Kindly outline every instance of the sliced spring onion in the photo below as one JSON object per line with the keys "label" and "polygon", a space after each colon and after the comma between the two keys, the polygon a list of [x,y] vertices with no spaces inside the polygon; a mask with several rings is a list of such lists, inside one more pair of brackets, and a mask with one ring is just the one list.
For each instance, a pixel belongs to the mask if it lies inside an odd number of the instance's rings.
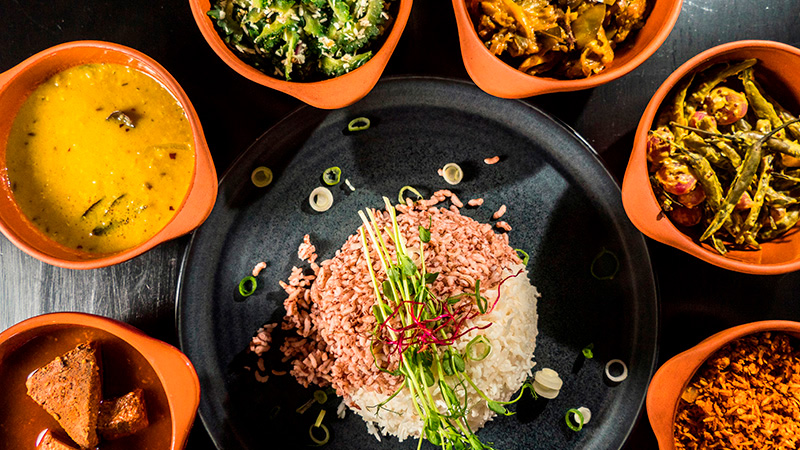
{"label": "sliced spring onion", "polygon": [[336,185],[340,182],[342,171],[338,166],[334,166],[325,170],[322,175],[322,178],[325,183],[330,186]]}
{"label": "sliced spring onion", "polygon": [[345,181],[346,186],[352,191],[354,191],[356,190],[350,182],[349,179],[345,178],[344,183]]}
{"label": "sliced spring onion", "polygon": [[523,250],[519,249],[515,249],[515,252],[521,257],[522,263],[522,264],[527,266],[527,265],[529,261],[529,255]]}
{"label": "sliced spring onion", "polygon": [[[315,444],[319,446],[324,445],[329,442],[330,438],[330,434],[328,428],[323,424],[317,427],[313,425],[309,428],[309,435],[311,439]],[[321,429],[324,434],[324,439],[318,439],[314,434],[314,429]]]}
{"label": "sliced spring onion", "polygon": [[312,209],[318,212],[324,212],[328,210],[332,206],[333,202],[333,196],[330,190],[324,187],[318,187],[312,191],[309,197],[309,203]]}
{"label": "sliced spring onion", "polygon": [[563,382],[560,378],[557,372],[553,370],[548,368],[544,368],[544,369],[537,371],[534,376],[534,380],[543,386],[552,389],[556,390],[560,390],[563,385]]}
{"label": "sliced spring onion", "polygon": [[403,194],[407,191],[409,191],[418,197],[418,199],[422,199],[423,197],[414,187],[410,186],[406,185],[408,186],[403,186],[400,190],[398,195],[398,199],[400,204],[405,204],[405,198],[404,200]]}
{"label": "sliced spring onion", "polygon": [[454,163],[447,163],[442,169],[442,175],[447,183],[451,185],[457,185],[462,181],[463,177],[463,171],[458,164]]}
{"label": "sliced spring onion", "polygon": [[275,405],[271,410],[269,414],[269,418],[270,420],[274,420],[278,415],[279,414],[281,409],[280,406]]}
{"label": "sliced spring onion", "polygon": [[[620,265],[619,260],[615,253],[610,251],[605,248],[601,248],[603,249],[596,255],[592,261],[590,268],[591,275],[595,278],[599,280],[612,280],[616,275],[619,271]],[[607,274],[598,274],[597,271],[601,267],[596,267],[598,263],[605,255],[609,255],[613,260],[614,268]]]}
{"label": "sliced spring onion", "polygon": [[300,414],[304,414],[308,409],[316,403],[316,399],[315,398],[311,398],[305,403],[296,409],[296,412]]}
{"label": "sliced spring onion", "polygon": [[[583,424],[585,425],[589,423],[591,418],[591,411],[586,407],[582,406],[576,409],[579,411],[583,418]],[[572,418],[577,422],[578,421],[578,417],[575,413]]]}
{"label": "sliced spring onion", "polygon": [[365,117],[359,117],[352,120],[348,123],[348,131],[354,132],[366,130],[370,127],[371,123],[369,119]]}
{"label": "sliced spring onion", "polygon": [[[628,374],[628,369],[625,363],[621,360],[617,359],[614,359],[607,362],[605,366],[605,374],[608,379],[613,382],[618,383],[623,381],[627,378]],[[612,375],[611,370],[615,365],[619,365],[621,368],[621,373],[618,375]]]}
{"label": "sliced spring onion", "polygon": [[265,187],[269,185],[273,180],[273,176],[272,171],[268,167],[260,166],[253,170],[251,174],[251,180],[254,185],[258,187]]}
{"label": "sliced spring onion", "polygon": [[314,427],[320,427],[322,424],[322,420],[323,420],[326,413],[326,410],[324,409],[320,410],[320,411],[314,424]]}
{"label": "sliced spring onion", "polygon": [[590,344],[583,348],[582,351],[583,356],[587,359],[592,359],[593,357],[593,350],[594,346],[592,342]]}
{"label": "sliced spring onion", "polygon": [[251,276],[247,276],[242,279],[239,283],[238,290],[243,297],[247,297],[255,293],[257,286],[257,281],[255,277]]}
{"label": "sliced spring onion", "polygon": [[[579,431],[583,428],[584,422],[583,414],[577,409],[572,408],[568,410],[565,416],[565,421],[568,427],[574,431]],[[573,423],[573,417],[579,418]]]}
{"label": "sliced spring onion", "polygon": [[[474,361],[480,361],[486,358],[491,352],[492,348],[490,343],[488,339],[483,335],[479,335],[474,338],[467,344],[466,349],[466,357]],[[480,345],[478,344],[483,344],[477,348],[474,346]],[[477,352],[472,352],[474,348]]]}
{"label": "sliced spring onion", "polygon": [[328,398],[327,394],[325,392],[321,390],[316,390],[313,395],[315,400],[318,402],[316,403],[322,404],[326,403]]}

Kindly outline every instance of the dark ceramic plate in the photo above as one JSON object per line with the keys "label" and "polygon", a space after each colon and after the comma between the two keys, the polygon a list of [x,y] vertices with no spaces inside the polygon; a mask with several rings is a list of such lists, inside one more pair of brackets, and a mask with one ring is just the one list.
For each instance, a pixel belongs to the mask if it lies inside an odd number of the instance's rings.
{"label": "dark ceramic plate", "polygon": [[[309,232],[322,260],[331,257],[358,225],[357,209],[382,206],[381,195],[395,199],[402,185],[414,185],[425,195],[449,186],[436,173],[446,162],[458,162],[465,171],[465,179],[453,189],[464,200],[482,196],[486,203],[478,209],[464,208],[463,213],[485,223],[501,204],[507,204],[511,246],[529,251],[531,279],[543,295],[539,302],[539,333],[534,359],[540,367],[551,367],[560,373],[565,385],[557,399],[522,402],[517,415],[493,420],[478,435],[499,449],[617,449],[623,444],[638,416],[654,366],[657,346],[657,301],[649,257],[642,237],[624,215],[617,185],[585,141],[575,133],[541,111],[523,103],[491,97],[469,84],[442,80],[405,78],[383,81],[367,98],[348,108],[330,112],[303,107],[269,130],[235,162],[221,182],[216,206],[206,223],[195,233],[184,258],[178,293],[178,325],[181,347],[194,364],[202,384],[201,418],[219,449],[305,448],[310,443],[307,430],[317,413],[297,414],[294,410],[312,396],[313,390],[303,390],[290,376],[272,376],[267,383],[259,383],[245,367],[255,365],[246,351],[251,336],[264,323],[281,321],[285,295],[277,282],[287,278],[293,265],[302,266],[296,250],[304,235]],[[362,419],[349,411],[344,420],[333,420],[333,410],[326,421],[333,435],[327,449],[416,449],[416,442],[385,438],[381,444],[368,435]],[[308,194],[319,185],[323,169],[336,165],[357,189],[353,192],[334,186],[335,204],[326,214],[315,213],[308,205]],[[614,252],[620,259],[620,271],[612,281],[594,279],[589,271],[593,259],[604,247]],[[237,301],[237,284],[261,260],[269,264],[259,278],[258,292],[244,301]],[[577,434],[565,426],[565,410],[585,405],[592,410],[592,421]],[[604,362],[617,358],[628,363],[629,378],[617,386],[603,381]],[[258,189],[250,181],[251,170],[262,165],[271,167],[275,179],[268,188]],[[373,124],[366,132],[346,133],[347,122],[361,115],[370,118]],[[593,342],[595,358],[583,361],[580,349]],[[486,166],[482,159],[500,154],[501,163]]]}

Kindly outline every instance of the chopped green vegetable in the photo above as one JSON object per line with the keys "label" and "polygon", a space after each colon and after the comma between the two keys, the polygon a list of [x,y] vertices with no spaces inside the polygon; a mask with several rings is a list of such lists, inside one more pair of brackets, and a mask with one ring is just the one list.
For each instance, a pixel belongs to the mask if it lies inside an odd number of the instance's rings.
{"label": "chopped green vegetable", "polygon": [[371,58],[377,48],[379,38],[387,29],[391,18],[388,13],[389,2],[382,0],[215,0],[207,14],[213,21],[219,34],[226,43],[241,59],[268,75],[287,80],[302,81],[312,81],[341,75],[361,66]]}
{"label": "chopped green vegetable", "polygon": [[[327,427],[323,423],[316,427],[313,423],[309,430],[309,435],[311,439],[315,444],[319,446],[324,445],[329,442],[330,438],[330,433]],[[321,429],[325,436],[321,439],[317,438],[314,434],[314,429]]]}
{"label": "chopped green vegetable", "polygon": [[324,409],[320,410],[320,411],[314,424],[314,427],[320,427],[322,424],[322,420],[323,420],[326,413],[326,410]]}
{"label": "chopped green vegetable", "polygon": [[402,187],[398,195],[398,200],[400,204],[405,204],[405,198],[404,200],[403,194],[407,191],[411,192],[412,193],[417,196],[418,199],[422,199],[423,197],[414,187],[410,186],[406,186]]}
{"label": "chopped green vegetable", "polygon": [[251,276],[247,276],[242,279],[239,283],[238,289],[240,294],[244,297],[247,297],[255,293],[257,286],[257,281],[255,277]]}
{"label": "chopped green vegetable", "polygon": [[332,186],[337,184],[340,182],[342,171],[338,166],[334,166],[327,169],[323,172],[322,177],[324,182],[328,185]]}
{"label": "chopped green vegetable", "polygon": [[316,398],[311,398],[305,403],[296,409],[296,412],[300,414],[304,414],[307,410],[317,402]]}
{"label": "chopped green vegetable", "polygon": [[354,132],[358,131],[362,131],[368,129],[371,124],[370,119],[366,117],[359,117],[352,120],[348,123],[348,131]]}
{"label": "chopped green vegetable", "polygon": [[[592,261],[590,268],[591,275],[598,280],[613,280],[613,279],[619,271],[620,265],[617,255],[603,247],[602,250],[596,255]],[[607,264],[601,263],[601,261],[605,255],[609,255],[613,261],[613,269],[604,273],[597,273],[601,268],[606,269]]]}
{"label": "chopped green vegetable", "polygon": [[583,348],[582,351],[583,356],[588,359],[592,359],[593,357],[593,350],[594,346],[592,342],[590,344]]}
{"label": "chopped green vegetable", "polygon": [[316,390],[313,395],[317,403],[322,404],[326,403],[328,398],[327,395],[324,391],[320,390]]}
{"label": "chopped green vegetable", "polygon": [[265,187],[272,183],[273,177],[272,171],[268,167],[258,166],[251,174],[251,182],[257,187]]}
{"label": "chopped green vegetable", "polygon": [[[584,422],[584,418],[582,413],[577,409],[572,408],[568,410],[565,416],[565,420],[568,427],[574,431],[579,431],[583,428]],[[573,419],[573,415],[578,416],[577,425]]]}
{"label": "chopped green vegetable", "polygon": [[523,250],[519,249],[515,249],[515,252],[519,255],[517,256],[521,255],[522,264],[527,266],[527,265],[529,261],[529,255]]}

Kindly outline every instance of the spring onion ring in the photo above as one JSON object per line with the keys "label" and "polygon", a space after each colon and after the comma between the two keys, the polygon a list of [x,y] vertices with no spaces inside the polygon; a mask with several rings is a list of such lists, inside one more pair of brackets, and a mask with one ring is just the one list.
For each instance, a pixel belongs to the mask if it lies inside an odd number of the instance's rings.
{"label": "spring onion ring", "polygon": [[336,185],[340,182],[342,171],[338,166],[334,166],[325,170],[322,175],[322,178],[325,183],[330,186]]}
{"label": "spring onion ring", "polygon": [[327,395],[324,391],[320,390],[316,390],[313,395],[315,400],[320,404],[325,404],[323,403],[327,402],[328,397]]}
{"label": "spring onion ring", "polygon": [[529,255],[524,250],[518,249],[514,249],[514,250],[518,255],[519,256],[521,255],[522,264],[527,266],[527,265],[529,261]]}
{"label": "spring onion ring", "polygon": [[322,420],[323,420],[326,413],[326,410],[324,409],[320,410],[320,411],[314,424],[314,427],[319,428],[322,424]]}
{"label": "spring onion ring", "polygon": [[330,190],[324,187],[318,187],[312,191],[309,197],[309,203],[312,209],[318,212],[324,212],[328,210],[332,206],[333,202],[333,196]]}
{"label": "spring onion ring", "polygon": [[262,166],[258,166],[251,174],[251,182],[257,187],[265,187],[272,183],[273,177],[272,171],[268,167]]}
{"label": "spring onion ring", "polygon": [[[323,424],[317,427],[313,424],[309,429],[309,435],[311,439],[316,445],[321,446],[327,443],[330,439],[330,434],[328,428]],[[314,429],[316,428],[321,429],[324,434],[324,439],[319,439],[314,436]]]}
{"label": "spring onion ring", "polygon": [[247,276],[242,279],[239,283],[238,290],[243,297],[247,297],[255,293],[257,286],[257,281],[255,277],[251,276]]}
{"label": "spring onion ring", "polygon": [[365,117],[359,117],[352,120],[348,123],[348,131],[354,132],[366,130],[370,127],[371,123],[369,119]]}
{"label": "spring onion ring", "polygon": [[[474,338],[467,344],[466,349],[466,357],[473,361],[480,361],[486,358],[491,352],[492,348],[490,343],[488,339],[483,335],[479,335]],[[476,350],[478,354],[474,354],[472,350],[477,344],[483,344],[483,346]]]}
{"label": "spring onion ring", "polygon": [[[617,359],[614,359],[607,362],[605,366],[605,374],[608,379],[613,382],[618,383],[623,381],[627,378],[628,374],[628,369],[625,363],[621,360]],[[615,376],[611,374],[610,368],[616,364],[621,366],[622,370],[621,374]]]}
{"label": "spring onion ring", "polygon": [[403,195],[405,191],[409,191],[415,195],[420,199],[424,198],[423,197],[414,187],[410,186],[406,185],[408,186],[403,186],[400,190],[398,195],[398,199],[400,204],[405,204],[405,200],[403,196]]}
{"label": "spring onion ring", "polygon": [[[619,260],[615,253],[610,251],[605,248],[601,248],[603,249],[596,255],[592,261],[590,268],[591,275],[595,278],[599,280],[613,280],[613,279],[619,271],[620,265]],[[610,255],[613,259],[615,265],[613,270],[610,274],[606,275],[597,275],[595,267],[598,262],[604,255]]]}
{"label": "spring onion ring", "polygon": [[[584,423],[584,419],[582,413],[577,409],[572,408],[568,410],[565,416],[565,421],[568,427],[574,431],[580,431],[583,427]],[[573,422],[573,417],[571,416],[576,416],[579,420],[576,421],[577,425]]]}
{"label": "spring onion ring", "polygon": [[454,163],[447,163],[442,169],[442,175],[446,182],[451,185],[457,185],[462,181],[463,177],[463,171],[458,164]]}
{"label": "spring onion ring", "polygon": [[559,377],[557,372],[549,368],[545,368],[536,372],[534,375],[534,381],[532,385],[534,391],[537,395],[547,399],[553,399],[557,397],[564,382]]}
{"label": "spring onion ring", "polygon": [[593,343],[590,343],[590,344],[583,348],[582,351],[583,356],[587,359],[592,359],[593,357],[593,347],[594,349]]}

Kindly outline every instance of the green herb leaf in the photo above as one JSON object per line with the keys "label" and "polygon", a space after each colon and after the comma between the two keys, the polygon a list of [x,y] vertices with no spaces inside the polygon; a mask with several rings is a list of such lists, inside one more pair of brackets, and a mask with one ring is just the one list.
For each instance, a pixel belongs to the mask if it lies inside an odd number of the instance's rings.
{"label": "green herb leaf", "polygon": [[434,272],[436,273],[426,273],[425,276],[425,283],[428,284],[432,284],[438,277],[440,273],[438,272]]}
{"label": "green herb leaf", "polygon": [[461,355],[457,354],[453,354],[452,359],[453,366],[456,371],[464,373],[465,369],[465,361],[463,357]]}
{"label": "green herb leaf", "polygon": [[431,387],[434,385],[435,381],[433,374],[430,368],[431,367],[424,367],[423,365],[423,374],[425,381],[426,386]]}
{"label": "green herb leaf", "polygon": [[403,276],[408,277],[412,277],[416,275],[418,271],[416,266],[411,259],[411,258],[405,255],[398,255],[398,261],[400,265]]}
{"label": "green herb leaf", "polygon": [[490,409],[498,414],[506,416],[508,416],[515,414],[507,410],[504,406],[499,403],[495,401],[491,401],[487,402],[487,404]]}
{"label": "green herb leaf", "polygon": [[431,234],[429,230],[424,227],[420,225],[419,228],[419,234],[421,242],[425,243],[429,243],[431,238]]}

